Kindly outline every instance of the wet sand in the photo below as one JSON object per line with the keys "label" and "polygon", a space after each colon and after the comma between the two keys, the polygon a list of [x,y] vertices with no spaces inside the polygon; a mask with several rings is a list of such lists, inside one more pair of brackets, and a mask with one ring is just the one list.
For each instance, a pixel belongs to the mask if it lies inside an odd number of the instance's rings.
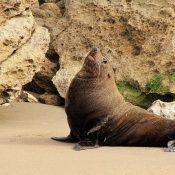
{"label": "wet sand", "polygon": [[14,103],[10,106],[6,107],[0,107],[0,175],[165,175],[174,174],[175,168],[175,153],[165,153],[162,148],[148,148],[126,147],[106,147],[82,151],[76,151],[72,150],[73,144],[68,144],[56,142],[50,139],[51,136],[63,136],[67,135],[69,131],[66,120],[66,116],[63,108],[40,104],[24,103]]}

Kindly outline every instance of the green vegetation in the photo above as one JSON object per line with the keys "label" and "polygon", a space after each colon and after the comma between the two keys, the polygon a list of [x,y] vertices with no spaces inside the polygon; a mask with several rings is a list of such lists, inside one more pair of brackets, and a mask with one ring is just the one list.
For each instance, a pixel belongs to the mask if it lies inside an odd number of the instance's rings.
{"label": "green vegetation", "polygon": [[171,73],[169,75],[169,79],[175,81],[175,72]]}
{"label": "green vegetation", "polygon": [[121,94],[124,96],[125,100],[133,104],[144,108],[148,108],[155,100],[159,99],[163,101],[171,101],[175,100],[175,94],[169,93],[169,92],[168,88],[163,86],[162,81],[166,80],[171,81],[175,81],[175,72],[171,73],[166,73],[158,74],[154,75],[152,79],[149,81],[148,82],[145,88],[146,89],[140,89],[140,88],[130,84],[127,82],[119,82],[118,81],[117,86]]}
{"label": "green vegetation", "polygon": [[147,83],[145,91],[147,92],[145,93],[156,93],[164,95],[165,94],[169,92],[167,91],[169,91],[167,87],[163,87],[162,82],[165,80],[169,80],[174,81],[175,79],[175,72],[171,73],[163,73],[154,75],[154,77]]}
{"label": "green vegetation", "polygon": [[120,82],[116,84],[118,85],[117,86],[120,92],[121,90],[123,92],[127,90],[128,91],[137,96],[141,94],[141,91],[137,88],[131,85],[127,82]]}
{"label": "green vegetation", "polygon": [[125,100],[135,105],[140,106],[144,108],[146,108],[150,106],[151,105],[153,101],[149,101],[151,100],[147,99],[146,94],[142,93],[140,89],[133,86],[126,82],[119,82],[118,81],[117,86],[121,94],[124,96]]}
{"label": "green vegetation", "polygon": [[160,74],[161,75],[155,75],[154,78],[153,78],[147,83],[146,87],[146,91],[151,92],[157,92],[161,86],[161,82],[164,80],[164,76]]}

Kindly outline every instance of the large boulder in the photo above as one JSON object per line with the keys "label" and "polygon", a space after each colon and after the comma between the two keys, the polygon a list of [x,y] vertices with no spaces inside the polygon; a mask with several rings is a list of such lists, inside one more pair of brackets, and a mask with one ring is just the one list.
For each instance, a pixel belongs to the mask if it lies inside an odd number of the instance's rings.
{"label": "large boulder", "polygon": [[21,89],[23,85],[27,84],[26,83],[31,81],[36,72],[40,71],[40,66],[41,62],[43,62],[45,58],[45,52],[47,51],[49,40],[49,34],[46,28],[45,28],[38,26],[35,30],[30,39],[30,40],[17,50],[15,53],[8,57],[8,59],[0,64],[0,78],[1,76],[0,83],[0,90],[11,89]]}
{"label": "large boulder", "polygon": [[8,97],[11,101],[19,96],[22,89],[24,85],[31,81],[34,75],[40,70],[43,63],[46,60],[45,55],[48,49],[49,44],[50,40],[50,35],[47,29],[38,25],[37,25],[31,12],[31,5],[35,7],[38,5],[36,0],[3,0],[0,3],[0,78],[0,97],[3,98],[5,94],[9,94],[5,96],[7,97],[5,101],[8,101]]}
{"label": "large boulder", "polygon": [[175,102],[164,102],[160,100],[156,100],[148,109],[148,111],[163,117],[170,119],[175,120]]}
{"label": "large boulder", "polygon": [[[62,16],[60,10],[60,8],[54,3],[39,3],[41,4],[39,7],[35,6],[32,7],[32,11],[36,21],[40,26],[43,26],[47,28],[51,35],[50,34],[51,38],[49,45],[49,49],[46,54],[46,58],[43,63],[40,64],[40,68],[41,67],[40,71],[36,73],[31,82],[30,82],[24,86],[24,89],[30,91],[40,94],[48,93],[49,95],[58,96],[59,98],[59,95],[56,88],[53,84],[52,79],[55,75],[59,68],[59,56],[55,51],[52,45],[52,42],[54,39],[52,30],[56,24],[58,19]],[[47,103],[48,101],[49,100],[44,101]],[[56,105],[57,101],[55,101]],[[43,96],[40,97],[43,98]],[[61,98],[60,101],[62,100]]]}
{"label": "large boulder", "polygon": [[175,3],[173,0],[163,1],[156,0],[152,1],[148,0],[142,1],[137,0],[133,1],[113,0],[110,1],[106,0],[99,1],[93,0],[84,1],[80,0],[65,0],[65,12],[63,17],[59,19],[53,29],[55,39],[53,43],[54,48],[60,57],[60,69],[52,80],[63,98],[65,96],[66,92],[72,78],[80,67],[81,67],[84,54],[88,52],[94,46],[99,47],[104,55],[110,60],[115,72],[115,78],[116,82],[126,82],[148,93],[155,93],[164,94],[168,92],[175,93],[174,89],[175,85],[175,63],[174,59],[175,51],[175,14],[174,9]]}
{"label": "large boulder", "polygon": [[57,90],[52,81],[53,75],[54,77],[59,68],[59,55],[56,53],[52,44],[55,38],[54,32],[53,30],[56,25],[57,21],[62,17],[62,13],[60,7],[55,3],[44,3],[44,1],[40,1],[40,6],[32,6],[32,12],[35,18],[36,23],[41,26],[46,27],[51,35],[50,36],[49,50],[48,50],[46,54],[46,58],[44,62],[40,63],[40,69],[34,76],[31,82],[27,83],[24,87],[25,90],[33,92],[38,94],[37,96],[39,101],[43,103],[55,105],[62,105],[64,101],[60,96]]}

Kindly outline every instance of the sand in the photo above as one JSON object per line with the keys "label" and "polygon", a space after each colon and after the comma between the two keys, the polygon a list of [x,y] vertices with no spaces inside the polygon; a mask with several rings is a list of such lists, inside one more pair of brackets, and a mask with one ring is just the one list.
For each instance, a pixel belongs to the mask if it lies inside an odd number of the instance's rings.
{"label": "sand", "polygon": [[73,151],[73,144],[68,144],[56,142],[50,139],[51,136],[62,136],[67,135],[69,131],[66,120],[66,116],[63,108],[40,104],[24,103],[14,103],[10,106],[6,107],[0,107],[0,175],[165,175],[174,174],[175,168],[175,153],[164,153],[162,148],[148,148],[126,147],[102,147],[100,148],[82,151]]}

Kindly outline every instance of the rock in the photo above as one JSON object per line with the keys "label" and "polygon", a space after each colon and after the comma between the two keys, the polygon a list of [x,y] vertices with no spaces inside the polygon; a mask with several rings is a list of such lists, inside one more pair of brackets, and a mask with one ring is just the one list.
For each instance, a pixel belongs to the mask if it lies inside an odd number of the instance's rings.
{"label": "rock", "polygon": [[64,104],[64,100],[58,95],[46,93],[42,94],[44,95],[40,95],[39,100],[40,102],[45,104],[57,106],[62,106]]}
{"label": "rock", "polygon": [[175,85],[175,80],[170,79],[172,78],[168,78],[163,80],[162,79],[161,86],[166,89],[168,90],[166,91],[169,91],[175,94],[175,88],[174,83]]}
{"label": "rock", "polygon": [[4,103],[6,104],[2,104],[2,106],[10,106],[10,103]]}
{"label": "rock", "polygon": [[2,97],[0,97],[0,106],[2,106],[6,104],[11,104],[9,103],[7,102],[9,101],[5,101],[7,100]]}
{"label": "rock", "polygon": [[56,17],[60,17],[63,15],[61,15],[59,7],[54,3],[45,3],[41,5],[40,8],[35,8],[31,11],[33,11],[35,17],[40,18],[52,18],[58,16]]}
{"label": "rock", "polygon": [[158,100],[156,100],[152,105],[152,106],[148,108],[148,111],[161,116],[164,117],[171,119],[174,119],[175,121],[175,101],[171,102],[165,102]]}
{"label": "rock", "polygon": [[[167,73],[165,72],[173,73],[175,69],[174,55],[175,53],[175,23],[174,1],[158,1],[154,0],[152,3],[148,0],[142,2],[138,0],[134,1],[125,1],[121,0],[117,1],[112,0],[112,1],[105,0],[101,1],[92,0],[86,1],[79,0],[75,1],[70,0],[65,2],[65,11],[64,16],[59,19],[51,32],[52,37],[55,39],[52,45],[60,57],[60,69],[53,81],[62,97],[64,97],[70,82],[71,77],[75,75],[77,71],[81,66],[81,62],[84,54],[88,52],[93,47],[99,47],[104,55],[110,60],[112,65],[115,70],[115,79],[117,82],[122,81],[127,82],[138,87],[144,91],[146,91],[147,84],[156,74]],[[77,69],[71,71],[71,76],[67,76],[69,69],[73,67],[73,64]],[[169,92],[171,92],[175,85],[173,83],[173,87],[167,86]],[[155,91],[155,93],[159,93],[159,91]],[[62,76],[66,74],[66,77]]]}
{"label": "rock", "polygon": [[22,92],[19,97],[18,100],[18,101],[23,102],[29,102],[34,103],[38,103],[38,99],[31,93],[26,91],[22,91]]}
{"label": "rock", "polygon": [[40,5],[41,4],[46,3],[55,3],[61,1],[59,0],[39,0]]}
{"label": "rock", "polygon": [[31,2],[32,4],[34,0],[30,1],[32,0],[1,0],[0,3],[0,25],[7,20],[9,20],[11,18],[21,14],[22,13],[31,6]]}
{"label": "rock", "polygon": [[1,62],[7,59],[7,57],[11,55],[14,51],[20,47],[29,40],[33,31],[35,26],[34,25],[35,23],[34,18],[32,15],[31,10],[30,12],[29,10],[24,12],[26,13],[21,16],[16,18],[12,18],[2,25],[0,27],[0,62]]}
{"label": "rock", "polygon": [[0,98],[1,100],[0,105],[4,105],[7,106],[13,101],[18,101],[20,94],[21,96],[21,91],[19,90],[13,90],[9,89],[0,93]]}
{"label": "rock", "polygon": [[0,98],[0,105],[4,105],[2,104],[6,103],[4,99],[1,97]]}
{"label": "rock", "polygon": [[36,21],[38,24],[47,28],[48,28],[51,34],[51,40],[52,42],[52,38],[53,32],[52,31],[58,20],[58,18],[61,18],[62,16],[60,9],[55,3],[46,3],[42,4],[39,8],[33,8],[32,11],[35,17]]}
{"label": "rock", "polygon": [[45,4],[45,0],[37,0],[39,1],[39,5],[43,4],[44,2]]}
{"label": "rock", "polygon": [[32,93],[21,90],[14,90],[10,89],[12,90],[7,90],[0,94],[0,105],[5,106],[11,105],[9,104],[14,101],[19,102],[28,102],[37,103],[38,101],[37,99]]}
{"label": "rock", "polygon": [[[38,25],[37,25],[31,12],[31,8],[39,7],[38,0],[2,0],[0,3],[0,78],[0,98],[3,99],[0,104],[7,103],[14,101],[22,100],[22,89],[24,85],[31,81],[34,75],[41,70],[42,64],[47,60],[45,57],[46,52],[47,52],[50,40],[50,36],[47,29]],[[26,101],[35,101],[34,99],[30,100],[29,99]],[[27,96],[31,96],[28,93]]]}
{"label": "rock", "polygon": [[61,96],[61,97],[65,97],[65,95],[69,86],[69,85],[73,78],[75,74],[76,71],[77,73],[79,69],[78,65],[77,68],[75,65],[71,67],[72,66],[70,66],[64,69],[63,68],[57,72],[56,76],[54,76],[52,80],[58,91]]}
{"label": "rock", "polygon": [[1,91],[7,89],[21,89],[23,85],[31,81],[36,72],[40,71],[40,64],[44,61],[45,57],[45,52],[46,52],[48,48],[49,38],[49,34],[46,28],[40,27],[38,26],[35,30],[30,40],[20,48],[5,61],[0,65],[0,78],[1,76],[0,83],[0,89]]}
{"label": "rock", "polygon": [[52,3],[54,2],[55,3],[61,0],[43,0],[47,3],[53,2]]}
{"label": "rock", "polygon": [[148,109],[152,104],[152,103],[158,99],[160,99],[162,101],[168,102],[173,101],[175,100],[175,96],[173,94],[169,93],[163,95],[155,93],[146,93],[142,92],[140,88],[131,85],[131,84],[124,82],[118,82],[117,85],[118,89],[121,94],[125,99],[127,101],[137,106],[139,106],[143,108]]}
{"label": "rock", "polygon": [[51,93],[58,94],[57,90],[53,84],[51,80],[52,78],[56,73],[58,69],[57,64],[51,62],[50,60],[46,59],[44,61],[40,63],[40,71],[35,74],[31,82],[30,82],[24,86],[24,89],[30,91],[37,93],[42,94],[46,92]]}
{"label": "rock", "polygon": [[31,9],[34,8],[39,8],[39,1],[37,0],[31,0]]}
{"label": "rock", "polygon": [[[36,22],[41,26],[43,26],[47,28],[49,30],[51,39],[50,43],[49,50],[54,50],[54,46],[53,48],[52,43],[56,38],[56,37],[58,30],[62,30],[62,27],[57,25],[58,21],[62,20],[62,14],[60,8],[54,3],[45,3],[41,5],[40,8],[33,8],[32,11],[35,17]],[[56,25],[59,29],[56,29],[55,28]]]}
{"label": "rock", "polygon": [[52,45],[53,37],[53,31],[52,33],[53,26],[55,26],[57,21],[62,15],[58,6],[54,3],[44,3],[38,8],[32,8],[33,13],[38,24],[47,28],[51,34],[51,39],[49,47],[49,49],[46,54],[46,58],[43,63],[40,64],[41,68],[39,72],[36,73],[31,82],[25,85],[24,88],[24,89],[37,93],[42,94],[46,92],[51,93],[57,95],[59,95],[56,89],[51,80],[55,75],[59,68],[59,56],[55,51]]}

